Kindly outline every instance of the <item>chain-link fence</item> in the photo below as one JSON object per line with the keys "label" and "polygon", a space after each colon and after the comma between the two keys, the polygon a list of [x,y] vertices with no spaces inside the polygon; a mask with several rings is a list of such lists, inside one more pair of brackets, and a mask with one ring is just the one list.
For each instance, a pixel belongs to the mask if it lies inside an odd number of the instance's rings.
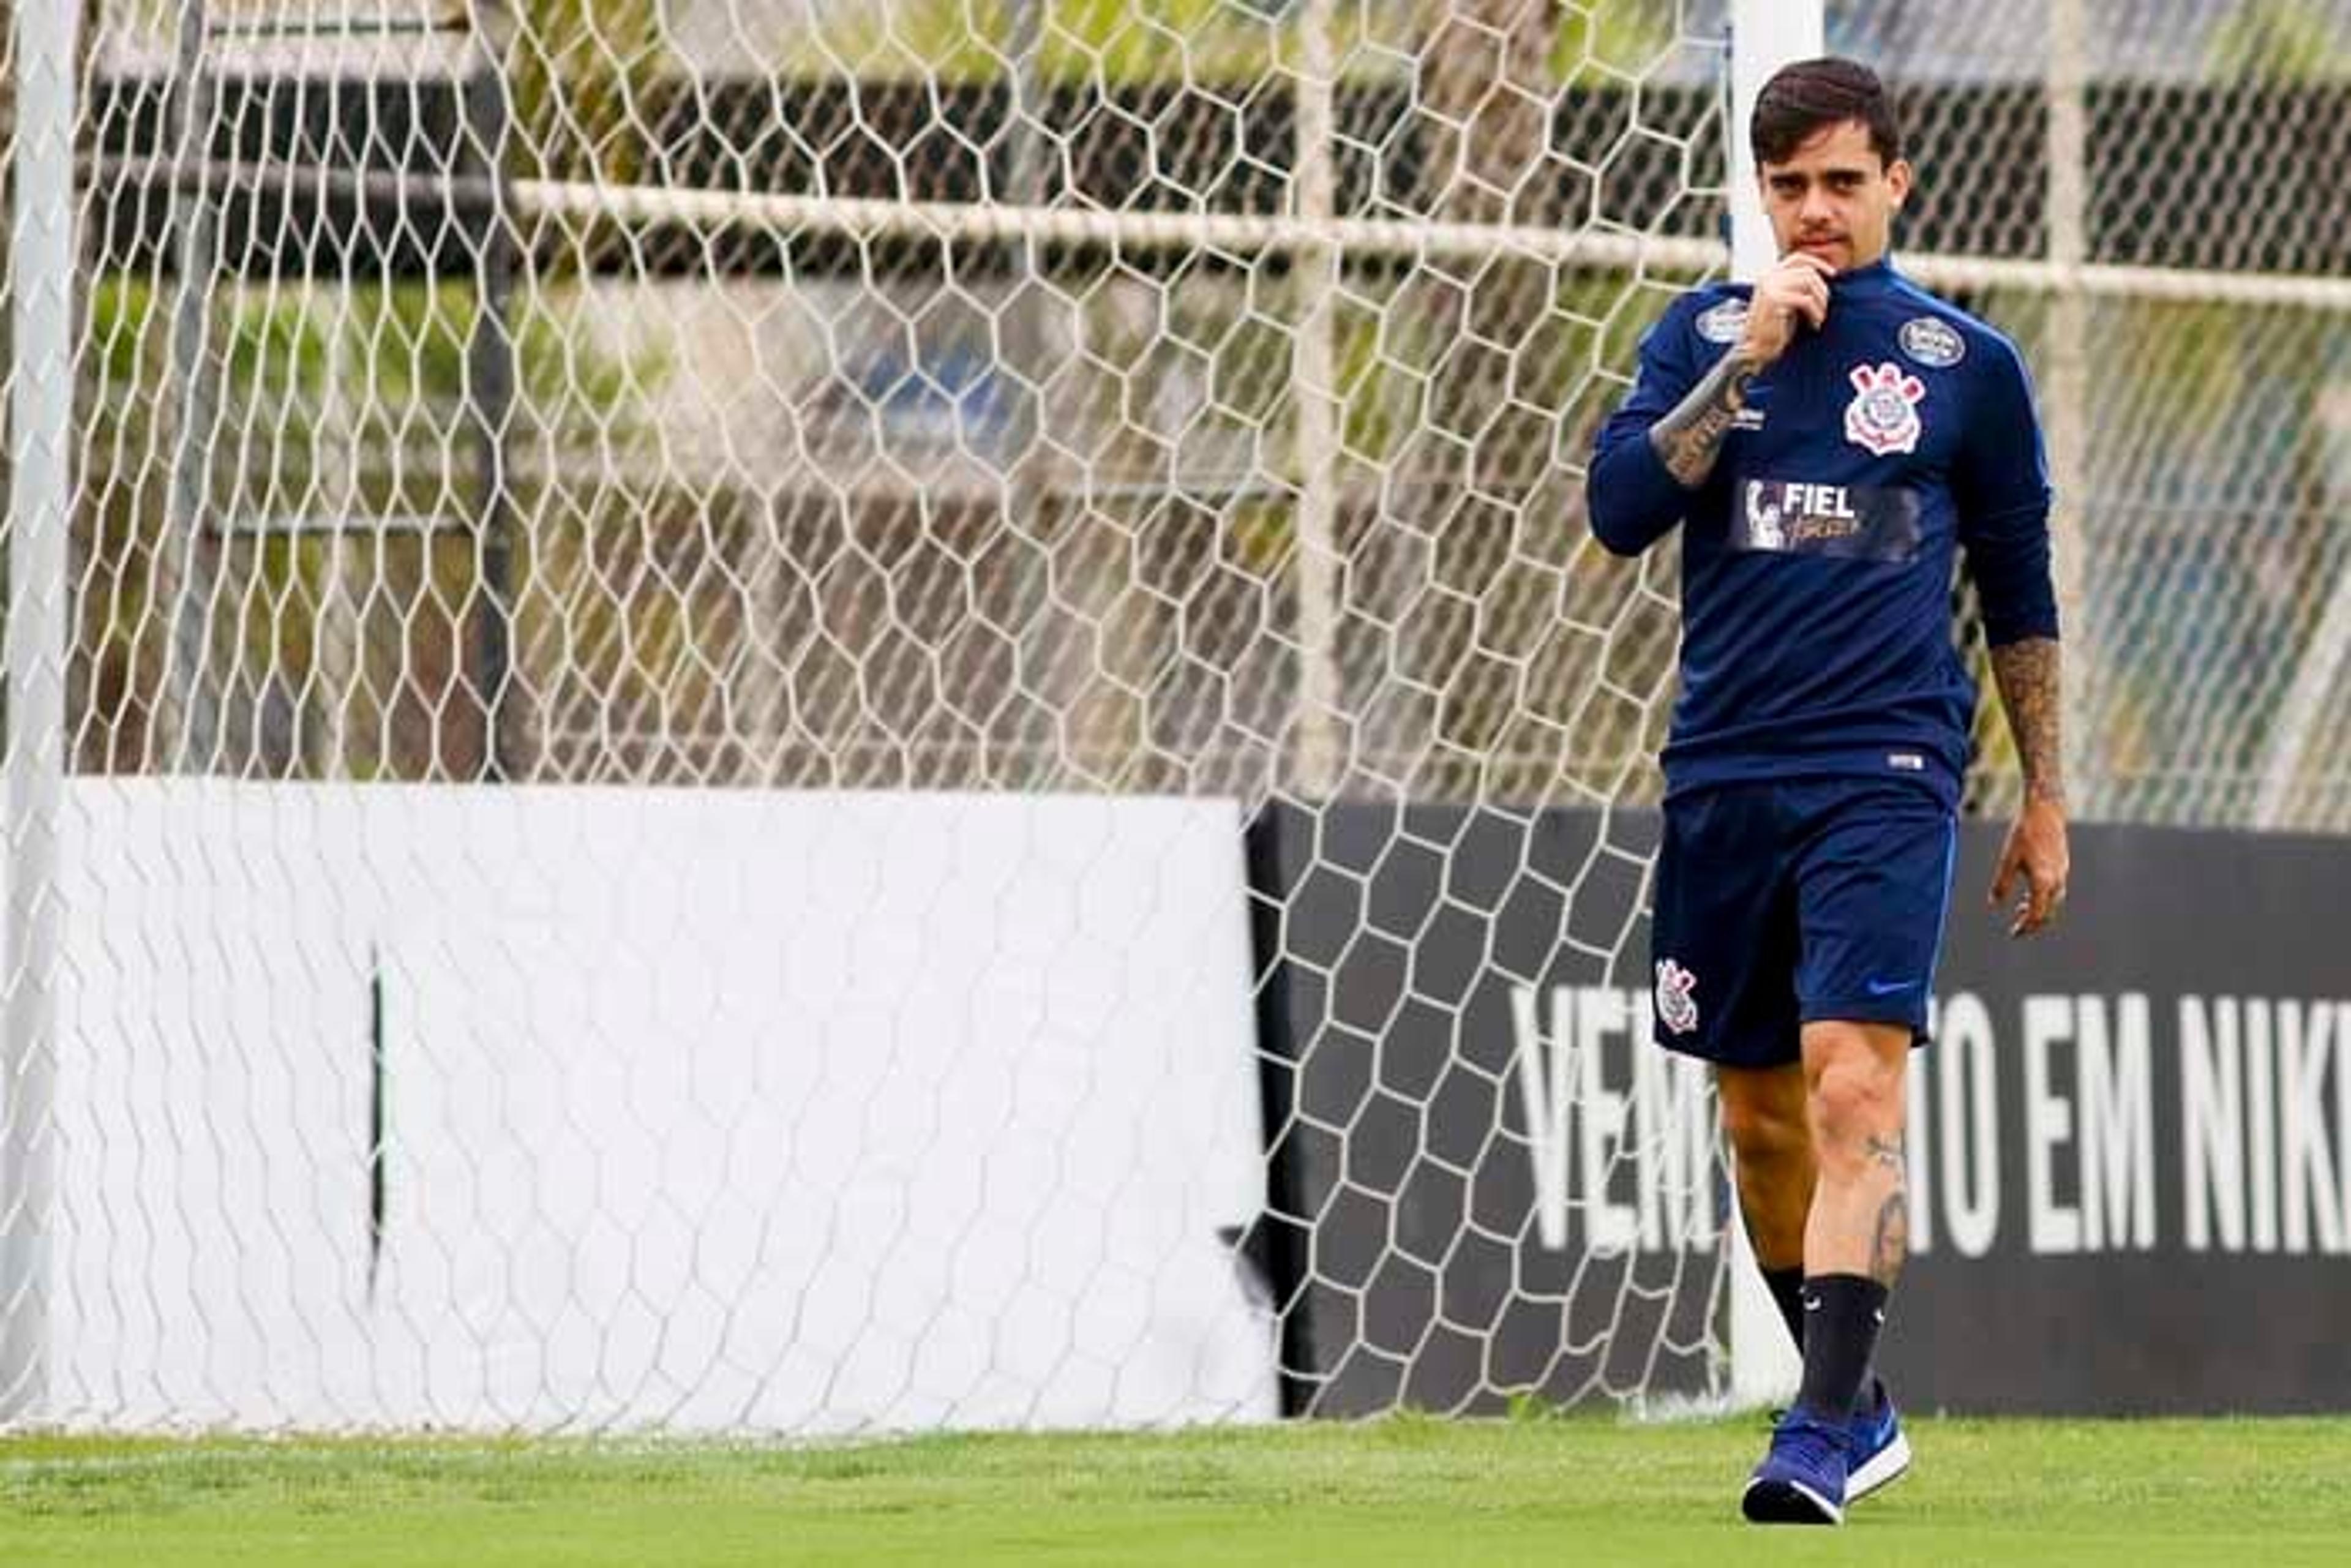
{"label": "chain-link fence", "polygon": [[[1531,799],[1645,794],[1672,650],[1669,560],[1633,572],[1594,559],[1580,523],[1580,463],[1639,329],[1721,225],[1719,9],[1703,5],[1364,7],[1336,19],[1330,96],[1301,93],[1299,17],[1217,3],[1162,9],[593,0],[517,8],[213,3],[199,47],[162,5],[104,7],[88,55],[86,419],[74,706],[78,765],[276,777],[541,778],[1269,791],[1303,750],[1299,694],[1320,693],[1341,792]],[[2341,5],[2030,5],[1965,16],[1928,5],[1832,7],[1831,44],[1874,60],[1899,85],[1922,178],[1901,255],[2023,342],[2037,370],[2062,483],[2082,811],[2132,820],[2341,826],[2339,554],[2325,519],[2342,499],[2346,78]],[[1267,223],[1298,216],[1308,180],[1343,223],[1485,225],[1486,243],[1442,250],[1387,233],[1324,255],[1275,235],[1121,226],[1121,214]],[[1091,218],[1061,230],[876,220],[861,202]],[[1300,450],[1301,357],[1314,351],[1335,377],[1330,452]],[[1534,234],[1692,242],[1642,253],[1530,249]],[[2231,292],[2248,274],[2310,282],[2305,295]],[[2050,265],[1946,274],[1941,256]],[[2006,789],[1995,721],[1980,795]]]}

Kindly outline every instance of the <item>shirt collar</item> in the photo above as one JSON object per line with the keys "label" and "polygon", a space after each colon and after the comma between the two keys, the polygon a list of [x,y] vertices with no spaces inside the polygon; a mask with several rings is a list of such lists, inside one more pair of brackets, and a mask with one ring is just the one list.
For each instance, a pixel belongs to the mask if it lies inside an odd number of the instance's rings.
{"label": "shirt collar", "polygon": [[1864,295],[1882,292],[1895,285],[1899,279],[1889,253],[1872,263],[1836,275],[1832,280],[1833,291],[1845,295]]}

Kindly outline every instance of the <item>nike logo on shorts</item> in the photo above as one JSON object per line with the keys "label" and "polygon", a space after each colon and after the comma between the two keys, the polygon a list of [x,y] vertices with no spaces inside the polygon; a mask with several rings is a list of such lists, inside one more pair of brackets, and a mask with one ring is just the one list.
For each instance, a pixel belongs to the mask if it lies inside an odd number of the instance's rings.
{"label": "nike logo on shorts", "polygon": [[1889,982],[1872,977],[1865,982],[1865,988],[1872,997],[1884,997],[1896,995],[1917,988],[1919,982],[1914,979],[1896,982]]}

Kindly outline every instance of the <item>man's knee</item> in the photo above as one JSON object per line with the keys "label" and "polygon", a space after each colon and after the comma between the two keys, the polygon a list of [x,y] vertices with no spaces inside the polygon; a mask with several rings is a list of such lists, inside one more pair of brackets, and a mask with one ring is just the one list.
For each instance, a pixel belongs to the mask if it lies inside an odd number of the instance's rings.
{"label": "man's knee", "polygon": [[1898,1138],[1904,1123],[1907,1038],[1876,1026],[1830,1023],[1807,1026],[1806,1047],[1808,1118],[1813,1136],[1825,1150],[1854,1148],[1871,1139]]}

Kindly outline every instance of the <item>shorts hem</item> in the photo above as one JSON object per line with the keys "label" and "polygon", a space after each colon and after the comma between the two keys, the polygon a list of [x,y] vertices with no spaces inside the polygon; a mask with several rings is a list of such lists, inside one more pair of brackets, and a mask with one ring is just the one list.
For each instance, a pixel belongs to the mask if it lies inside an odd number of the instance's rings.
{"label": "shorts hem", "polygon": [[1768,1053],[1718,1047],[1700,1038],[1689,1036],[1668,1036],[1661,1032],[1652,1035],[1653,1043],[1662,1050],[1714,1066],[1750,1069],[1766,1069],[1793,1065],[1801,1061],[1801,1045],[1792,1039],[1785,1051]]}
{"label": "shorts hem", "polygon": [[1880,998],[1859,997],[1805,1002],[1800,1009],[1800,1023],[1806,1024],[1820,1022],[1845,1022],[1882,1025],[1902,1025],[1910,1029],[1915,1044],[1925,1044],[1929,1038],[1925,1009],[1909,1003]]}

